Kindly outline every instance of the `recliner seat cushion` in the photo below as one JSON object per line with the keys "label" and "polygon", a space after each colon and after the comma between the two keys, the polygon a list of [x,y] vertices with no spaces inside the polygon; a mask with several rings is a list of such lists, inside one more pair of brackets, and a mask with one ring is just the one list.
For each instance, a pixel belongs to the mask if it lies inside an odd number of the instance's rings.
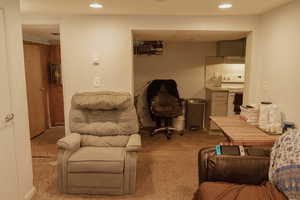
{"label": "recliner seat cushion", "polygon": [[76,152],[72,155],[68,161],[68,169],[69,173],[123,173],[124,169],[125,152],[123,148],[110,148],[110,149],[98,147],[82,147]]}
{"label": "recliner seat cushion", "polygon": [[81,138],[81,146],[83,147],[87,146],[100,147],[126,147],[127,144],[130,136],[123,135],[111,136],[100,136],[86,135],[82,135]]}

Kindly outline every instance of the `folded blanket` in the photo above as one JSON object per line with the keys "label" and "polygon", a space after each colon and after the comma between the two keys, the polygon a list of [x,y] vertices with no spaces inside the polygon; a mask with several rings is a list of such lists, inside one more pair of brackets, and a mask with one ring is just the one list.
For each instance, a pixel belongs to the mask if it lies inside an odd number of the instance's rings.
{"label": "folded blanket", "polygon": [[269,178],[272,183],[291,200],[296,200],[300,199],[300,133],[296,131],[289,131],[280,137],[276,142],[272,149],[270,163]]}

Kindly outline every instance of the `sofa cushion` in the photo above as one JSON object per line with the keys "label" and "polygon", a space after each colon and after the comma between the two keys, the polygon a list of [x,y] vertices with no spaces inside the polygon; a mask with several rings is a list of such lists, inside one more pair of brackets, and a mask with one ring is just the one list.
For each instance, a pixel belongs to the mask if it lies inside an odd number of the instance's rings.
{"label": "sofa cushion", "polygon": [[257,186],[255,185],[246,185],[234,184],[222,182],[205,182],[200,184],[199,191],[199,200],[234,200],[232,199],[239,200],[267,200],[265,199],[272,200],[287,200],[282,193],[277,190],[275,186],[268,182],[265,184]]}
{"label": "sofa cushion", "polygon": [[125,154],[124,148],[112,148],[90,147],[83,147],[71,155],[68,161],[68,171],[71,173],[123,173],[124,168],[124,164]]}

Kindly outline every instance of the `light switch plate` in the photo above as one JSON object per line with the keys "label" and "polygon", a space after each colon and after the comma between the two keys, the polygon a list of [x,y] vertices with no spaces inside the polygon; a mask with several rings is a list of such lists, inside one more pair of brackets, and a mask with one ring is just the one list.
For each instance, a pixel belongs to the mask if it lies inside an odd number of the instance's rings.
{"label": "light switch plate", "polygon": [[101,78],[99,76],[95,76],[97,77],[94,77],[93,83],[94,87],[98,88],[99,87],[101,86]]}
{"label": "light switch plate", "polygon": [[263,84],[263,89],[264,91],[268,91],[269,90],[269,86],[267,81],[264,81]]}

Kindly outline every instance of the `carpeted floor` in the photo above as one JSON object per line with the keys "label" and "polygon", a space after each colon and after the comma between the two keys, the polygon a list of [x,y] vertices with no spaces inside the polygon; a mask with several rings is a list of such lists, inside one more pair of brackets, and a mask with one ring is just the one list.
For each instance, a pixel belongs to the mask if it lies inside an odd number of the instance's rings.
{"label": "carpeted floor", "polygon": [[65,131],[64,127],[55,127],[57,128],[52,128],[47,130],[46,132],[39,136],[31,140],[32,154],[33,158],[37,158],[42,157],[40,158],[52,157],[56,157],[56,156],[58,152],[56,147],[56,143],[57,141],[65,136]]}
{"label": "carpeted floor", "polygon": [[216,144],[225,141],[225,137],[219,136],[210,136],[206,133],[198,132],[188,132],[183,136],[175,135],[171,140],[167,140],[164,135],[159,135],[152,137],[148,136],[147,132],[142,132],[142,138],[143,148],[138,157],[137,182],[136,194],[124,196],[108,196],[70,195],[62,194],[57,190],[56,179],[56,141],[64,135],[64,129],[61,127],[48,130],[42,135],[32,140],[34,179],[34,185],[36,186],[37,192],[33,200],[82,200],[86,199],[93,200],[106,200],[110,199],[117,200],[191,200],[197,189],[197,153],[200,148]]}

